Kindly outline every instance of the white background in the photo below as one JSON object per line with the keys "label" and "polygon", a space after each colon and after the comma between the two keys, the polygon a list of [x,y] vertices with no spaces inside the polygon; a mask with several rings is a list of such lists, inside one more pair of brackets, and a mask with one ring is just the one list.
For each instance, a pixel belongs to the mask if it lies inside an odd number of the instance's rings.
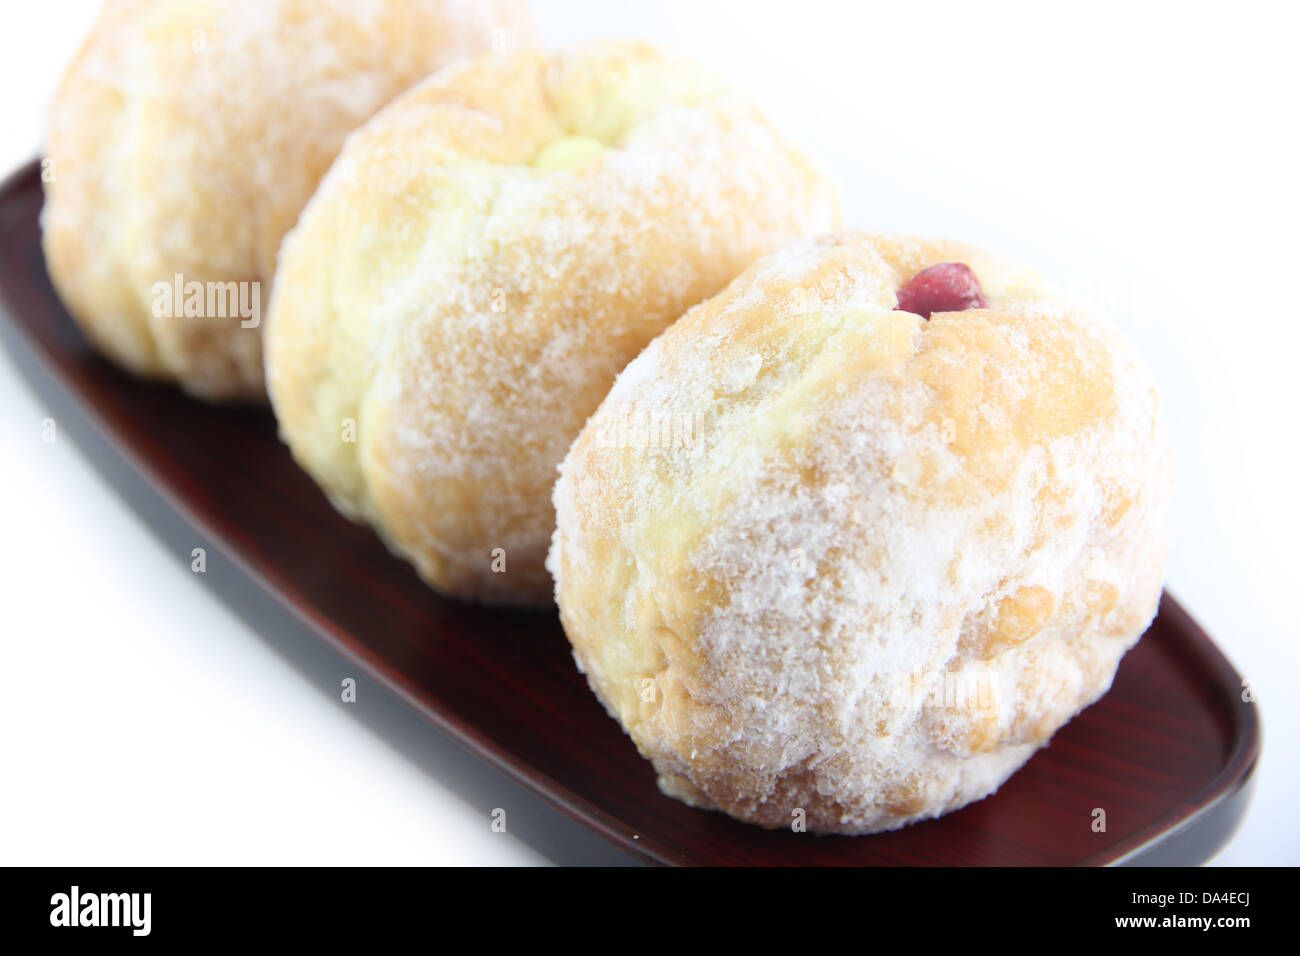
{"label": "white background", "polygon": [[[537,2],[537,17],[550,44],[603,35],[642,36],[710,65],[748,87],[841,183],[850,225],[967,239],[1021,260],[1107,308],[1144,349],[1165,391],[1177,457],[1176,539],[1168,582],[1256,687],[1266,736],[1254,808],[1217,863],[1300,863],[1300,828],[1294,814],[1300,733],[1296,589],[1296,392],[1300,286],[1297,282],[1296,16],[1285,6],[1236,4],[1198,11],[1194,4],[686,2]],[[520,863],[618,859],[597,842],[443,741],[367,683],[351,709],[336,698],[340,661],[270,627],[250,592],[238,617],[207,586],[236,575],[210,550],[208,582],[188,570],[193,535],[155,507],[143,522],[81,457],[90,439],[41,441],[41,420],[54,412],[17,379],[7,354],[0,361],[0,497],[6,514],[1,542],[0,862],[60,864],[191,863]],[[5,3],[0,21],[0,167],[11,168],[36,153],[46,101],[96,8],[93,2]],[[488,813],[506,807],[510,834],[491,833]]]}

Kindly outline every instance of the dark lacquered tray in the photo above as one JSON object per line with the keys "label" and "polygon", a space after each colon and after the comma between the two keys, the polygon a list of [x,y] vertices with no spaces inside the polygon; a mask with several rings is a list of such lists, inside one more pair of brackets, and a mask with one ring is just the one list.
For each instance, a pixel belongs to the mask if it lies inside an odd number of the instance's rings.
{"label": "dark lacquered tray", "polygon": [[[765,831],[680,804],[659,794],[650,767],[596,701],[576,670],[555,614],[488,610],[440,599],[370,533],[338,516],[280,443],[269,410],[207,407],[166,387],[135,382],[96,355],[61,306],[48,281],[39,244],[40,169],[32,162],[0,185],[0,304],[8,346],[36,389],[57,390],[101,433],[137,476],[289,611],[424,715],[433,726],[569,815],[643,860],[669,864],[851,865],[1201,863],[1225,842],[1245,810],[1260,739],[1255,706],[1242,700],[1240,677],[1196,623],[1166,594],[1154,625],[1124,660],[1110,693],[1068,725],[996,794],[951,815],[888,834],[851,838]],[[1095,808],[1106,810],[1106,831],[1093,829]]]}

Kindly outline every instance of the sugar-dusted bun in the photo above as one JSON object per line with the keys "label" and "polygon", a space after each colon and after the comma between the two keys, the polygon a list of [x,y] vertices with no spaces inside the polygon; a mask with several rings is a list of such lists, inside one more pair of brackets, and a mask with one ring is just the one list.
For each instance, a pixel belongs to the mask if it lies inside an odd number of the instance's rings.
{"label": "sugar-dusted bun", "polygon": [[267,327],[267,381],[285,442],[344,513],[368,521],[436,587],[450,595],[493,603],[551,604],[553,587],[543,564],[554,520],[549,496],[563,455],[622,367],[687,308],[717,292],[756,258],[801,234],[835,227],[838,203],[828,182],[749,104],[697,69],[639,44],[602,42],[550,58],[535,52],[485,57],[443,71],[401,97],[353,136],[285,244]]}
{"label": "sugar-dusted bun", "polygon": [[[1062,725],[1108,689],[1119,661],[1151,621],[1160,593],[1168,536],[1169,454],[1157,393],[1144,363],[1110,325],[1057,299],[1035,277],[965,245],[849,233],[801,242],[761,260],[716,297],[686,314],[629,365],[569,451],[554,495],[558,525],[549,559],[564,627],[595,692],[656,767],[665,793],[763,825],[853,834],[888,829],[954,809],[993,791]],[[982,286],[984,308],[919,315],[895,310],[901,290],[925,285],[916,275],[941,263],[965,263]]]}
{"label": "sugar-dusted bun", "polygon": [[138,375],[176,381],[193,394],[212,399],[264,399],[260,318],[268,297],[279,245],[349,133],[398,93],[450,61],[532,37],[531,20],[522,0],[108,0],[56,95],[49,117],[44,247],[50,274],[66,306],[104,353]]}

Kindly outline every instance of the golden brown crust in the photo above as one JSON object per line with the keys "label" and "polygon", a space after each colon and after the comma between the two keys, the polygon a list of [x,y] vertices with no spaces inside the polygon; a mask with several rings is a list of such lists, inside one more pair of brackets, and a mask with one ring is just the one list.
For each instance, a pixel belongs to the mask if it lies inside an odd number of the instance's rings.
{"label": "golden brown crust", "polygon": [[[1105,323],[1062,302],[1031,275],[963,245],[850,233],[800,243],[762,260],[716,297],[686,315],[632,362],[572,446],[555,491],[558,524],[549,561],[564,626],[595,691],[655,765],[666,792],[769,827],[788,826],[801,808],[812,830],[853,833],[887,829],[958,807],[993,790],[1067,720],[1108,688],[1119,659],[1145,629],[1157,606],[1167,546],[1168,448],[1152,378],[1130,346]],[[943,261],[965,261],[983,283],[988,308],[921,317],[893,310],[897,289],[920,270]],[[651,422],[632,440],[625,423]]]}
{"label": "golden brown crust", "polygon": [[[490,602],[544,604],[552,599],[544,558],[554,521],[549,498],[558,462],[621,368],[653,337],[689,307],[720,289],[757,256],[802,233],[832,227],[839,219],[833,189],[750,105],[692,66],[668,59],[641,43],[596,43],[550,58],[535,52],[485,57],[444,71],[397,100],[353,137],[285,245],[267,333],[268,383],[283,435],[297,458],[345,513],[367,520],[435,586],[451,595]],[[347,422],[355,425],[355,441],[341,440]]]}
{"label": "golden brown crust", "polygon": [[[532,39],[526,6],[513,0],[461,3],[439,0],[109,0],[61,85],[50,110],[47,159],[54,164],[43,216],[44,248],[51,277],[69,310],[106,355],[138,375],[177,381],[195,395],[217,399],[263,399],[260,312],[269,297],[279,244],[350,132],[394,96],[441,65],[500,43]],[[185,283],[240,283],[251,307],[254,282],[260,295],[259,315],[243,314],[213,298],[215,317],[190,316],[159,300],[161,286],[172,286],[178,274]]]}

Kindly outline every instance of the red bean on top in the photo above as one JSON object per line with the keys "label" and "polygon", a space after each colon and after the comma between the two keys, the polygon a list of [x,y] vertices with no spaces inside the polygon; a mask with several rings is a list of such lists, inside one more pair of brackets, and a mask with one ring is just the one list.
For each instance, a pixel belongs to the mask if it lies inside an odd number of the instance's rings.
{"label": "red bean on top", "polygon": [[935,312],[961,311],[974,308],[981,308],[987,305],[980,283],[970,268],[962,262],[945,262],[930,267],[918,273],[898,290],[897,310],[910,312],[928,319]]}

